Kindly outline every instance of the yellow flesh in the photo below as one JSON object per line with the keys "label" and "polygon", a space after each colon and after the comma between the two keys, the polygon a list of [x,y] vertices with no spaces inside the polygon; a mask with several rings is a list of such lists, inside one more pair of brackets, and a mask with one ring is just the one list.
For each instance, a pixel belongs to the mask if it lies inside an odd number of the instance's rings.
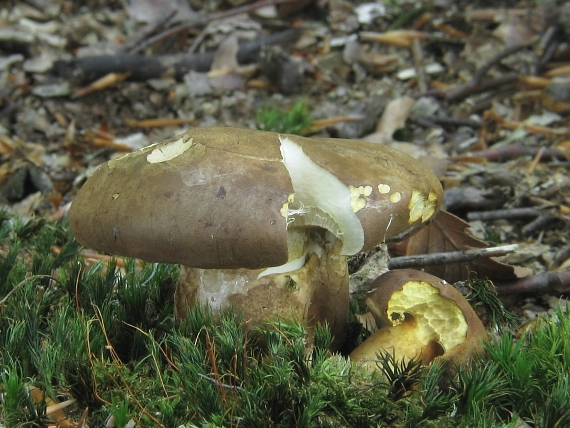
{"label": "yellow flesh", "polygon": [[465,340],[468,326],[461,309],[452,301],[441,296],[438,289],[426,282],[418,281],[410,281],[403,286],[402,290],[394,293],[391,298],[388,305],[387,314],[393,325],[397,326],[403,322],[406,313],[413,314],[417,322],[418,338],[424,346],[433,340],[439,341],[445,350],[448,351]]}

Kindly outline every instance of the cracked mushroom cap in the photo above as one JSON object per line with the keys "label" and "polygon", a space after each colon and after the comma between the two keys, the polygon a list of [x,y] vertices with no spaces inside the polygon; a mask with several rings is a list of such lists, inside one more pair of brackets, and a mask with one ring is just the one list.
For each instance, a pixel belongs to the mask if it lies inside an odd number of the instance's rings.
{"label": "cracked mushroom cap", "polygon": [[199,268],[235,269],[240,268],[255,269],[283,265],[304,251],[306,239],[301,231],[311,227],[323,227],[343,241],[342,254],[351,255],[367,250],[384,241],[399,238],[415,230],[432,218],[439,208],[443,195],[439,180],[419,162],[400,152],[385,146],[356,140],[305,138],[300,136],[226,127],[193,128],[183,134],[147,147],[100,166],[79,190],[70,210],[71,228],[77,239],[86,246],[113,254],[134,257],[153,262],[176,263]]}
{"label": "cracked mushroom cap", "polygon": [[377,289],[366,299],[366,303],[375,319],[378,330],[367,339],[350,354],[351,360],[364,363],[370,370],[376,369],[377,354],[383,352],[394,353],[396,360],[418,358],[427,365],[437,358],[444,362],[452,362],[463,365],[483,350],[483,344],[487,338],[487,332],[474,310],[459,291],[441,279],[427,273],[410,269],[388,271],[379,277],[371,286]]}

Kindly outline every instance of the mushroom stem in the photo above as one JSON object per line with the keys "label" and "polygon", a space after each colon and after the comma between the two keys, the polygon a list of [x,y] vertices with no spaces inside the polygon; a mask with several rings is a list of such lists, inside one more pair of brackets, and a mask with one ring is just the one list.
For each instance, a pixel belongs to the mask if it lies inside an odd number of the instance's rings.
{"label": "mushroom stem", "polygon": [[251,270],[245,269],[204,269],[182,266],[175,298],[176,305],[175,312],[177,317],[185,318],[187,309],[195,304],[209,304],[216,314],[223,307],[233,307],[242,313],[249,329],[276,318],[295,319],[305,322],[308,328],[309,342],[311,342],[312,328],[316,323],[328,323],[333,337],[332,349],[338,349],[344,340],[346,332],[349,299],[348,284],[348,269],[346,257],[341,254],[343,243],[329,232],[319,229],[312,234],[318,233],[322,237],[320,248],[309,253],[304,264],[296,270],[260,276],[264,269]]}

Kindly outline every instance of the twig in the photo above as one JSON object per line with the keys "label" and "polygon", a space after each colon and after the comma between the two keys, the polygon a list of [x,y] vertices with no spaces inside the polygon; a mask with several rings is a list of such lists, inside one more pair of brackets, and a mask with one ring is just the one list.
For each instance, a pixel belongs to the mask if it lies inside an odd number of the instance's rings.
{"label": "twig", "polygon": [[[519,44],[513,45],[506,48],[504,50],[493,57],[480,67],[473,75],[469,82],[453,89],[446,94],[446,99],[451,101],[464,98],[474,92],[484,92],[488,87],[489,82],[481,84],[482,79],[492,67],[499,63],[503,59],[517,52],[530,46],[531,42],[525,42]],[[518,79],[518,75],[514,73],[510,73],[501,77],[504,84],[505,83]]]}
{"label": "twig", "polygon": [[541,146],[536,154],[533,158],[533,159],[528,168],[528,169],[527,173],[530,174],[534,173],[535,170],[540,161],[545,150],[545,146]]}
{"label": "twig", "polygon": [[559,267],[563,263],[570,258],[570,245],[569,245],[565,247],[557,251],[557,252],[552,263],[551,268],[555,268]]}
{"label": "twig", "polygon": [[496,287],[497,292],[499,295],[552,292],[565,293],[570,289],[570,272],[549,272],[527,277],[514,281],[506,283],[497,283]]}
{"label": "twig", "polygon": [[54,413],[64,409],[68,407],[72,404],[76,402],[76,399],[69,399],[62,402],[60,402],[50,405],[46,407],[45,414],[48,416],[53,414]]}
{"label": "twig", "polygon": [[164,26],[177,14],[177,10],[173,9],[168,13],[158,19],[154,22],[150,22],[145,26],[136,34],[128,41],[119,48],[118,52],[123,52],[136,53],[140,51],[137,46],[140,42],[141,43],[148,37],[155,32],[160,28]]}
{"label": "twig", "polygon": [[457,101],[467,97],[472,94],[484,92],[488,90],[503,86],[509,83],[512,83],[518,80],[519,76],[518,74],[513,72],[514,73],[508,73],[504,75],[481,83],[481,82],[472,80],[466,84],[453,89],[445,94],[445,98],[449,101]]}
{"label": "twig", "polygon": [[234,386],[223,383],[207,376],[200,373],[197,373],[198,376],[203,379],[218,387],[227,389],[234,390],[245,393],[254,397],[257,397],[252,393],[239,386]]}
{"label": "twig", "polygon": [[530,46],[532,44],[529,42],[525,42],[523,43],[517,44],[506,47],[505,49],[497,54],[480,67],[473,75],[470,83],[477,85],[488,71],[495,65],[505,58],[513,54]]}
{"label": "twig", "polygon": [[144,128],[165,127],[169,126],[192,125],[196,125],[196,119],[176,118],[161,118],[141,120],[137,120],[126,118],[124,120],[126,124],[132,127],[139,128]]}
{"label": "twig", "polygon": [[453,88],[449,90],[435,89],[424,92],[420,92],[413,95],[413,98],[417,99],[423,97],[433,97],[450,101],[457,101],[473,94],[480,93],[518,81],[519,76],[516,72],[512,72],[486,81],[481,83],[475,84],[471,81],[465,84]]}
{"label": "twig", "polygon": [[457,263],[461,263],[483,258],[502,256],[515,251],[519,247],[515,244],[510,245],[462,251],[436,253],[408,256],[396,257],[391,259],[388,263],[389,270],[415,267],[421,267]]}
{"label": "twig", "polygon": [[[137,54],[125,54],[79,57],[68,60],[59,60],[55,62],[52,71],[59,76],[83,82],[90,82],[112,73],[131,73],[128,80],[137,81],[144,81],[150,78],[157,78],[166,73],[173,73],[177,78],[192,70],[203,72],[209,71],[215,54],[214,50],[202,53],[148,56]],[[262,47],[266,45],[280,44],[295,41],[301,35],[301,30],[297,28],[292,28],[240,44],[237,56],[238,63],[243,64],[255,62]]]}
{"label": "twig", "polygon": [[147,286],[156,274],[158,266],[158,263],[153,263],[153,268],[151,274],[140,286],[141,288]]}
{"label": "twig", "polygon": [[79,88],[72,94],[70,98],[74,99],[88,95],[94,92],[108,88],[127,79],[131,74],[131,72],[124,73],[110,73],[91,83],[85,87]]}
{"label": "twig", "polygon": [[460,126],[465,126],[477,129],[481,127],[481,123],[475,120],[466,118],[450,117],[443,117],[432,115],[427,116],[411,116],[410,119],[411,121],[421,123],[422,121],[426,121],[426,123],[432,123],[438,125],[459,127]]}
{"label": "twig", "polygon": [[538,62],[536,66],[536,74],[542,73],[546,64],[550,62],[554,56],[560,45],[562,37],[563,37],[561,33],[560,28],[551,25],[544,33],[541,38],[538,48],[541,54],[539,58]]}
{"label": "twig", "polygon": [[180,24],[150,38],[135,48],[131,50],[131,53],[137,53],[143,51],[150,45],[183,31],[198,27],[202,27],[213,21],[223,19],[243,13],[249,13],[257,9],[268,6],[286,3],[292,3],[301,1],[303,0],[262,0],[255,3],[235,7],[225,11],[211,14],[205,17],[199,18],[190,22]]}
{"label": "twig", "polygon": [[534,220],[524,226],[521,230],[522,234],[526,236],[531,235],[547,226],[557,219],[558,217],[550,213],[546,213],[538,217]]}
{"label": "twig", "polygon": [[513,219],[533,217],[537,217],[541,215],[541,208],[528,207],[518,208],[502,209],[486,211],[475,211],[467,213],[467,220],[481,220],[485,221],[489,220],[506,219]]}
{"label": "twig", "polygon": [[[525,145],[521,142],[518,142],[497,148],[492,148],[485,150],[471,152],[470,155],[474,157],[481,157],[493,162],[504,162],[517,157],[526,156],[535,156],[539,151],[541,147],[530,147]],[[567,159],[563,152],[554,148],[545,148],[542,153],[540,159],[543,161],[547,161],[555,159],[560,160],[565,160]]]}
{"label": "twig", "polygon": [[60,285],[64,285],[61,282],[52,276],[48,275],[33,275],[31,276],[26,278],[13,287],[0,301],[0,306],[1,306],[6,303],[6,302],[12,294],[24,285],[28,281],[38,278],[48,278],[60,284]]}
{"label": "twig", "polygon": [[410,116],[409,119],[411,122],[415,123],[420,126],[426,128],[437,128],[441,126],[433,120],[434,116]]}
{"label": "twig", "polygon": [[351,115],[353,116],[334,117],[314,120],[311,125],[310,129],[303,133],[303,135],[307,135],[315,133],[328,127],[331,127],[337,124],[342,123],[347,123],[366,120],[363,115]]}
{"label": "twig", "polygon": [[411,47],[414,64],[416,71],[417,80],[419,89],[424,93],[427,89],[427,85],[425,69],[424,64],[425,63],[424,58],[421,42],[419,38],[415,38],[412,40]]}

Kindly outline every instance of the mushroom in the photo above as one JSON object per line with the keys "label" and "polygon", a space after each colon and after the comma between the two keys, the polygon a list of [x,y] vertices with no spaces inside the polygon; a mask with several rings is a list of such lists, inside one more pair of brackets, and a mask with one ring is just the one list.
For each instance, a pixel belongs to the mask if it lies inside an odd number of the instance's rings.
{"label": "mushroom", "polygon": [[308,138],[292,135],[226,127],[194,128],[183,134],[128,154],[99,167],[78,192],[70,210],[70,225],[78,241],[86,246],[113,254],[134,257],[153,262],[178,263],[182,268],[176,298],[176,316],[185,317],[187,307],[198,301],[209,304],[215,309],[231,305],[237,306],[252,325],[272,316],[293,317],[308,323],[328,322],[339,345],[343,338],[348,312],[348,277],[346,257],[367,250],[384,241],[403,237],[417,229],[434,216],[442,200],[442,188],[436,177],[419,162],[404,154],[388,147],[362,141]]}
{"label": "mushroom", "polygon": [[396,360],[420,359],[425,366],[436,359],[445,364],[465,365],[470,359],[483,351],[483,344],[487,337],[487,332],[474,310],[461,294],[453,286],[434,276],[420,271],[409,269],[388,271],[376,279],[372,285],[375,289],[365,301],[376,322],[378,329],[349,355],[351,359],[362,364],[371,371],[377,369],[378,354],[385,352],[392,353]]}

